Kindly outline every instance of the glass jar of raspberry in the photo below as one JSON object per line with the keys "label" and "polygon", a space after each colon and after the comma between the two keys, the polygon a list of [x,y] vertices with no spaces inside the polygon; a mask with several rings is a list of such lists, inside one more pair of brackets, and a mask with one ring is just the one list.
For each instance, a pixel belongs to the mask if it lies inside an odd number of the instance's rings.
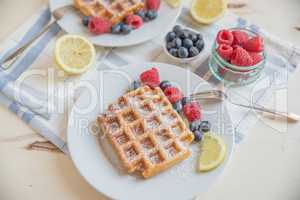
{"label": "glass jar of raspberry", "polygon": [[260,36],[256,33],[248,29],[234,28],[230,28],[232,29],[222,30],[218,33],[217,38],[214,43],[212,47],[212,51],[211,56],[209,60],[209,68],[214,77],[226,85],[231,85],[237,86],[249,84],[257,80],[259,77],[265,65],[266,59],[264,50],[263,45],[263,41]]}

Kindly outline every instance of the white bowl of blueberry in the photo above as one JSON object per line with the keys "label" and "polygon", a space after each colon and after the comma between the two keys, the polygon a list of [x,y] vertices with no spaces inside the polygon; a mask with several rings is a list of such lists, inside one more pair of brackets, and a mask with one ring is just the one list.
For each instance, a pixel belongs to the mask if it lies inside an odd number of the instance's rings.
{"label": "white bowl of blueberry", "polygon": [[203,37],[200,33],[192,29],[178,25],[175,25],[172,30],[173,31],[168,32],[165,38],[164,50],[167,55],[174,60],[178,62],[189,62],[195,59],[200,55],[203,50],[205,46],[205,41],[204,43]]}

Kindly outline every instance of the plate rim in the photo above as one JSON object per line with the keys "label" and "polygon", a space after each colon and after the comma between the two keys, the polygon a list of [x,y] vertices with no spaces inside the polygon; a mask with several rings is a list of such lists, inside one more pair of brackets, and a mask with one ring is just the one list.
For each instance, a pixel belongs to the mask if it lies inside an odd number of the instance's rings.
{"label": "plate rim", "polygon": [[[70,139],[69,122],[73,119],[71,118],[74,114],[74,108],[72,107],[71,111],[68,116],[67,137],[68,150],[69,150],[70,157],[76,169],[80,175],[85,181],[101,195],[107,198],[112,199],[116,199],[115,197],[110,194],[109,195],[104,192],[99,188],[96,187],[83,173],[80,169],[77,164],[77,161],[73,155],[74,152],[69,147],[71,143],[70,144]],[[216,178],[217,181],[224,172],[226,168],[229,164],[231,160],[233,154],[235,143],[235,137],[232,120],[230,116],[229,114],[229,116],[231,124],[230,125],[232,128],[231,134],[227,134],[232,136],[231,137],[231,149],[228,151],[227,160],[222,170],[218,175]],[[123,71],[125,71],[121,68],[134,65],[147,65],[145,66],[152,65],[168,65],[169,67],[176,68],[183,71],[188,70],[188,69],[180,67],[179,66],[167,63],[153,62],[140,62],[138,63],[130,63],[125,65],[121,67],[120,68],[119,70]],[[206,81],[201,77],[194,72],[190,71],[192,76],[195,76],[200,81],[201,79],[211,85],[211,84]],[[197,194],[193,194],[192,198],[196,198],[199,193],[195,193]],[[81,93],[77,99],[77,100],[82,96],[83,96],[85,92],[84,92],[82,93]],[[189,200],[190,197],[185,198]],[[73,106],[77,103],[76,101]]]}

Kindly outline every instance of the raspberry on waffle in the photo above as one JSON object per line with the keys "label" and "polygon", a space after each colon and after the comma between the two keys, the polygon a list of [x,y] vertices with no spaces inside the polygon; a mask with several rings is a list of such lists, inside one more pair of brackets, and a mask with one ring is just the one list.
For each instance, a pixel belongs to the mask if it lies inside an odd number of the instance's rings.
{"label": "raspberry on waffle", "polygon": [[192,133],[186,125],[179,114],[175,111],[167,98],[159,87],[153,89],[147,86],[143,86],[122,96],[115,103],[111,104],[105,112],[99,116],[97,120],[102,132],[113,148],[123,166],[128,173],[139,172],[145,178],[151,177],[171,167],[189,157],[191,153],[188,148],[194,137]]}
{"label": "raspberry on waffle", "polygon": [[74,0],[74,5],[83,15],[88,16],[100,17],[104,19],[109,20],[113,25],[118,23],[122,21],[125,17],[138,11],[144,8],[145,4],[140,0],[108,0],[104,1],[100,0]]}

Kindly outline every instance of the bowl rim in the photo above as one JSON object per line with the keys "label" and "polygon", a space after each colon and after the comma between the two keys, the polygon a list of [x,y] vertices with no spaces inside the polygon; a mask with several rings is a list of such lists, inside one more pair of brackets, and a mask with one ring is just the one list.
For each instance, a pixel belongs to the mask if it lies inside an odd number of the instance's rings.
{"label": "bowl rim", "polygon": [[[217,79],[228,86],[228,85],[233,86],[241,86],[250,84],[256,81],[260,76],[260,72],[258,72],[255,74],[254,78],[249,80],[249,79],[245,81],[241,82],[236,82],[228,80],[227,80],[223,78],[214,71],[212,67],[210,62],[212,61],[209,61],[208,66],[210,71],[216,79]],[[233,69],[228,68],[225,69],[233,71],[231,70]],[[238,72],[236,73],[240,73],[242,72]]]}
{"label": "bowl rim", "polygon": [[[189,62],[201,56],[201,52],[203,51],[204,51],[205,45],[205,41],[203,37],[204,45],[204,46],[202,50],[199,54],[193,57],[187,58],[180,58],[176,57],[169,53],[169,51],[167,49],[167,44],[166,37],[167,35],[172,29],[166,33],[164,37],[164,43],[163,48],[166,54],[171,58],[179,62]],[[192,28],[179,24],[175,24],[173,27],[176,25],[182,26],[183,30],[187,30],[192,32],[201,34],[200,32]]]}
{"label": "bowl rim", "polygon": [[[241,67],[242,69],[242,71],[247,70],[253,70],[259,67],[263,67],[265,65],[266,57],[266,53],[264,49],[262,52],[261,51],[263,59],[258,63],[254,65],[250,66],[241,66],[233,65],[227,61],[225,60],[220,56],[219,55],[216,50],[217,44],[216,40],[215,40],[212,47],[212,56],[216,55],[215,59],[216,58],[220,61],[222,65],[226,66],[226,68],[230,68],[237,71],[241,71]],[[258,33],[251,30],[247,28],[240,28],[234,27],[236,28],[230,28],[227,30],[241,30],[252,33],[253,34],[258,36],[259,35]]]}
{"label": "bowl rim", "polygon": [[254,69],[248,69],[245,67],[241,66],[239,70],[234,69],[226,66],[219,62],[221,61],[213,57],[217,56],[217,54],[213,54],[215,55],[212,55],[212,59],[216,59],[215,61],[219,66],[219,68],[223,68],[235,74],[251,74],[255,71],[257,71],[261,70],[264,66],[264,64],[259,66]]}

